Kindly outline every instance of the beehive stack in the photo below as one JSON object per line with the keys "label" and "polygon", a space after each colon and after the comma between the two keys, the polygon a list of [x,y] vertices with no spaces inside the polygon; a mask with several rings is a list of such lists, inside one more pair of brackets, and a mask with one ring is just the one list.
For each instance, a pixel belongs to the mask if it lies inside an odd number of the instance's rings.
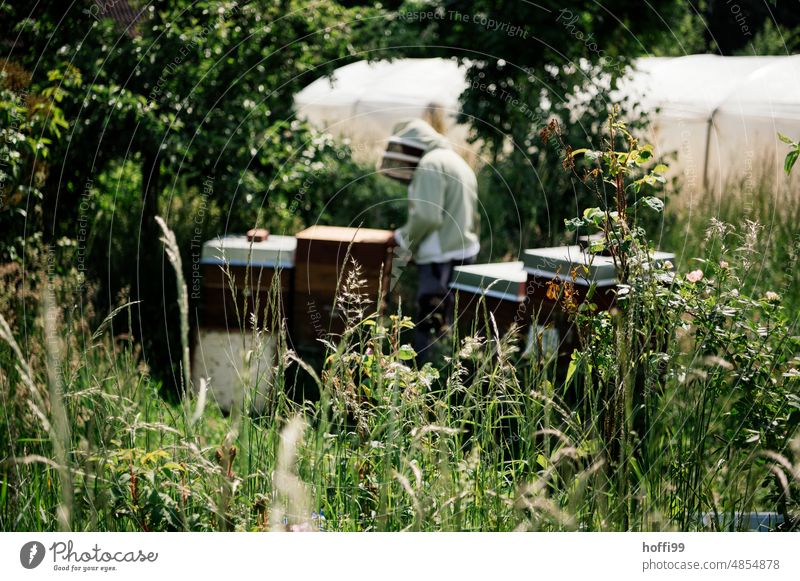
{"label": "beehive stack", "polygon": [[[245,402],[256,412],[264,408],[265,396],[272,386],[278,328],[285,321],[292,299],[292,272],[296,242],[295,237],[253,235],[249,236],[230,236],[206,242],[203,247],[199,268],[202,279],[202,293],[192,285],[192,299],[201,295],[201,322],[193,351],[192,374],[195,388],[199,387],[202,379],[207,379],[211,400],[216,401],[223,410],[229,411]],[[260,333],[251,332],[254,321]]]}
{"label": "beehive stack", "polygon": [[[259,327],[271,327],[290,312],[286,307],[291,301],[292,270],[296,241],[294,237],[282,236],[271,236],[262,241],[251,241],[245,236],[228,236],[223,238],[206,242],[203,248],[200,265],[202,277],[202,325],[207,328],[237,330],[241,327],[251,328],[251,315],[256,315]],[[271,297],[272,286],[278,284],[280,291],[277,296]],[[281,313],[274,310],[278,298],[283,305]]]}

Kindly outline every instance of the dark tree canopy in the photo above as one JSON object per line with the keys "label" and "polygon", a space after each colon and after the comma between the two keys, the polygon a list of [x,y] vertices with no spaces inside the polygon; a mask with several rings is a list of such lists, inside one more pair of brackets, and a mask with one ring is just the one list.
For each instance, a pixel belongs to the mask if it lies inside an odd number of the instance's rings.
{"label": "dark tree canopy", "polygon": [[[173,314],[167,312],[173,288],[153,218],[196,201],[213,206],[222,217],[211,235],[250,228],[268,211],[273,227],[300,222],[318,214],[338,182],[331,159],[350,164],[347,153],[293,118],[292,95],[311,80],[359,57],[355,45],[369,45],[383,36],[370,31],[370,9],[345,8],[335,2],[199,0],[114,1],[77,0],[4,3],[0,8],[0,32],[6,61],[26,71],[32,94],[56,84],[59,109],[67,123],[59,140],[51,140],[44,182],[40,184],[41,210],[24,223],[29,232],[40,230],[47,242],[76,236],[76,223],[86,218],[80,211],[83,193],[92,192],[90,208],[93,216],[124,207],[140,214],[135,218],[121,215],[103,232],[93,229],[98,241],[94,263],[97,277],[114,279],[106,290],[106,303],[112,303],[120,286],[129,286],[133,298],[141,299],[139,337],[151,336]],[[287,212],[286,207],[310,172],[316,176],[301,203]],[[105,189],[127,194],[134,181],[140,189],[140,205]],[[111,261],[108,252],[123,235],[129,238]],[[154,358],[163,358],[170,351],[162,346],[149,350]],[[134,167],[139,176],[114,171]],[[130,229],[119,231],[127,219]],[[202,235],[209,235],[201,219]]]}

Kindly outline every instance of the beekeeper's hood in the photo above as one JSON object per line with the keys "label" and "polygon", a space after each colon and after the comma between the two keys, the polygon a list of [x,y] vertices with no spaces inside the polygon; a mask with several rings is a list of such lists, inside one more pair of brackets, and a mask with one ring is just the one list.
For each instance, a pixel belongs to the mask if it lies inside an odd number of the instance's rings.
{"label": "beekeeper's hood", "polygon": [[415,145],[425,152],[438,148],[450,148],[450,143],[445,137],[433,129],[428,123],[421,119],[415,119],[397,124],[393,129],[392,134],[395,139],[407,142],[411,145]]}
{"label": "beekeeper's hood", "polygon": [[421,119],[416,119],[395,125],[392,137],[388,140],[387,148],[382,157],[380,165],[380,170],[383,175],[407,184],[411,183],[414,172],[421,159],[428,151],[441,148],[450,148],[449,142],[430,125]]}

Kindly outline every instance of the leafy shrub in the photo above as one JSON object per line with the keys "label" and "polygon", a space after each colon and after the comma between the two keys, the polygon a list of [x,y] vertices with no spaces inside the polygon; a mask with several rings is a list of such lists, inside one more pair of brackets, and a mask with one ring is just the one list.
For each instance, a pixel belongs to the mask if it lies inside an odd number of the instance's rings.
{"label": "leafy shrub", "polygon": [[[609,137],[602,151],[564,147],[567,153],[563,164],[592,189],[604,206],[586,209],[582,216],[568,222],[573,227],[596,227],[603,235],[589,250],[607,252],[614,258],[619,283],[616,305],[610,312],[597,313],[591,304],[563,305],[572,315],[581,336],[581,348],[574,353],[570,376],[579,369],[589,415],[601,417],[601,434],[613,480],[621,497],[663,487],[662,474],[667,474],[676,492],[668,514],[682,528],[690,527],[697,515],[708,510],[727,512],[764,501],[756,492],[772,480],[771,499],[790,523],[785,482],[773,480],[764,451],[785,450],[797,432],[800,416],[795,367],[800,345],[795,329],[797,321],[781,305],[781,295],[772,290],[748,297],[742,282],[751,272],[760,226],[747,221],[741,231],[713,219],[705,237],[704,258],[695,259],[705,267],[683,275],[671,273],[673,265],[653,263],[645,229],[638,225],[637,207],[661,211],[664,203],[645,189],[663,183],[664,165],[652,165],[649,145],[642,146],[612,114],[609,120]],[[713,481],[723,471],[733,470],[753,478],[718,507],[720,496]],[[579,175],[574,158],[581,154],[596,162]],[[629,523],[635,516],[626,508],[623,517]],[[750,469],[757,461],[765,465],[755,473]],[[677,402],[681,411],[674,416],[670,411]]]}

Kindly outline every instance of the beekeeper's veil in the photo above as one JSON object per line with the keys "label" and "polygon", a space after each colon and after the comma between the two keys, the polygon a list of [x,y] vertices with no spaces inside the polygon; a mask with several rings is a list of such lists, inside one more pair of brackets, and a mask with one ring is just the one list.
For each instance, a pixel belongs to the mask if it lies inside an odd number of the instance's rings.
{"label": "beekeeper's veil", "polygon": [[381,162],[380,171],[388,177],[407,183],[411,182],[414,171],[423,155],[434,148],[450,148],[450,144],[446,138],[435,130],[426,122],[420,119],[415,119],[410,121],[403,122],[395,126]]}

